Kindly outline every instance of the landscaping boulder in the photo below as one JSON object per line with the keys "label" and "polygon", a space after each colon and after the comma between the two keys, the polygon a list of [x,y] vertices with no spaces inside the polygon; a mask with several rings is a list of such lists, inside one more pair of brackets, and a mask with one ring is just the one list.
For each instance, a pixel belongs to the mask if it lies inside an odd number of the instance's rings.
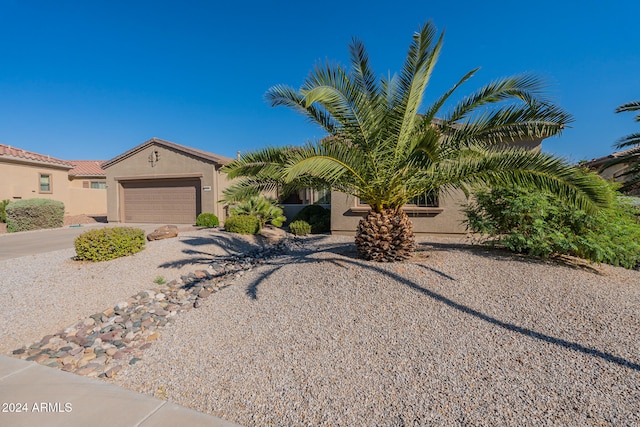
{"label": "landscaping boulder", "polygon": [[173,225],[165,225],[155,230],[147,235],[147,240],[150,241],[158,240],[176,237],[178,236],[178,230],[177,226]]}
{"label": "landscaping boulder", "polygon": [[287,233],[283,229],[270,225],[266,225],[260,230],[260,235],[267,239],[270,242],[274,243],[279,241],[286,237]]}

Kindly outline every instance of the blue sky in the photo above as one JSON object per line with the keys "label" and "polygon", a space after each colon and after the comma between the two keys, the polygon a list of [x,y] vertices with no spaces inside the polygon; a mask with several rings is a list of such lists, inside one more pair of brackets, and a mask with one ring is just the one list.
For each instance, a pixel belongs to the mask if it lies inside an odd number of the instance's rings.
{"label": "blue sky", "polygon": [[630,114],[614,114],[615,106],[640,99],[640,32],[637,28],[640,4],[637,0],[614,1],[460,1],[456,2],[414,1],[233,1],[64,1],[0,0],[0,143],[64,159],[110,159],[154,136],[227,156],[269,145],[300,144],[323,136],[322,131],[288,109],[270,107],[262,98],[269,87],[281,83],[298,87],[316,62],[327,59],[348,63],[348,44],[353,36],[361,38],[367,46],[374,67],[381,76],[399,71],[414,31],[428,19],[445,32],[444,48],[426,95],[427,102],[439,96],[468,71],[479,66],[481,71],[457,93],[462,97],[495,78],[532,71],[547,81],[552,100],[574,115],[575,120],[562,136],[546,140],[542,149],[576,161],[610,154],[614,141],[640,129]]}

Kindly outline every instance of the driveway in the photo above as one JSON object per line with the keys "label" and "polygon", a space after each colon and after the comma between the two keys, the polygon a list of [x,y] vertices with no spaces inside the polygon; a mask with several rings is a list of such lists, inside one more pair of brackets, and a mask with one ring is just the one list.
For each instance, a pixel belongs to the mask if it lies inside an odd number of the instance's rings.
{"label": "driveway", "polygon": [[[73,247],[75,238],[86,231],[97,228],[120,226],[134,227],[144,229],[146,234],[165,224],[112,224],[96,223],[94,224],[84,224],[79,227],[69,227],[13,233],[0,234],[0,260],[8,259],[54,251]],[[190,225],[178,225],[178,229],[182,230],[193,227]]]}

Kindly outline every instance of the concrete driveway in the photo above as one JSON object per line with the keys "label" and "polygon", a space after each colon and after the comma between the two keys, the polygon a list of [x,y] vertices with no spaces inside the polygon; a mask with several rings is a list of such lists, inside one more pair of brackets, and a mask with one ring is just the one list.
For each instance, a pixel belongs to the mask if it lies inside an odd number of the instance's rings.
{"label": "concrete driveway", "polygon": [[[84,224],[79,227],[69,227],[13,233],[0,234],[0,260],[8,259],[65,249],[74,248],[74,239],[79,235],[91,229],[109,227],[122,226],[142,228],[146,234],[165,224],[113,224],[96,223],[94,224]],[[191,229],[192,225],[177,225],[180,230]]]}

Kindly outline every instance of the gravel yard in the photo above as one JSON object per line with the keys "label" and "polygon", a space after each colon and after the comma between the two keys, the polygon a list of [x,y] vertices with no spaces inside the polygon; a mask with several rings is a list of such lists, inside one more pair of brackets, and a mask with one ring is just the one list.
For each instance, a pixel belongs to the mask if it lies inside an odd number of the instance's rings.
{"label": "gravel yard", "polygon": [[[605,266],[565,265],[522,258],[500,252],[469,247],[452,240],[426,240],[413,260],[395,264],[376,264],[356,259],[352,238],[322,236],[309,238],[286,255],[252,269],[229,287],[207,298],[200,308],[179,314],[135,365],[129,366],[111,380],[118,385],[162,398],[248,426],[289,425],[401,426],[408,425],[603,425],[640,426],[640,272]],[[0,325],[4,338],[0,350],[6,353],[146,288],[153,288],[157,274],[169,278],[204,266],[216,255],[245,250],[258,242],[232,239],[197,230],[176,239],[154,242],[141,254],[106,263],[77,265],[66,251],[1,262]],[[219,246],[209,243],[210,236],[218,240]]]}

